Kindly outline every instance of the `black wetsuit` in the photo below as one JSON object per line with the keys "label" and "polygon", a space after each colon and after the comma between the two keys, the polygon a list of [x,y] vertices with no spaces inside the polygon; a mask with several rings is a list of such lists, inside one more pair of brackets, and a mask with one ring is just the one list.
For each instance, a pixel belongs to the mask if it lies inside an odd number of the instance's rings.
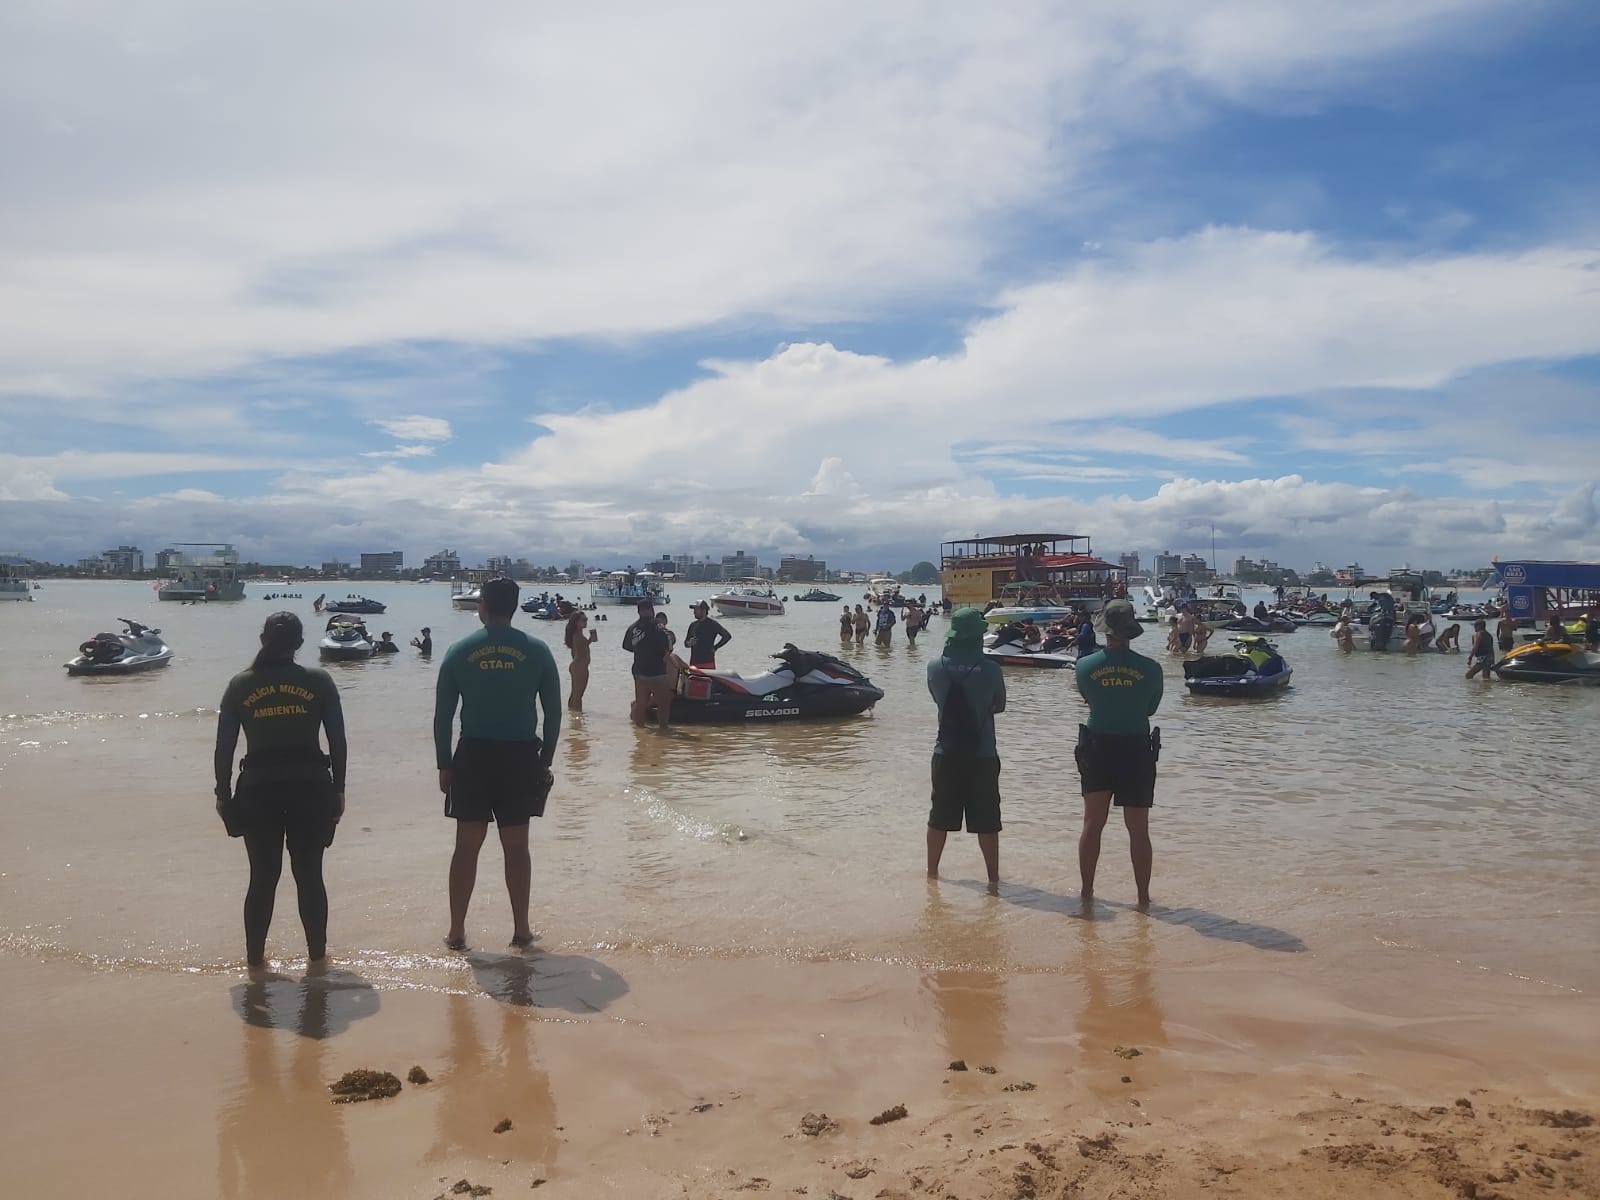
{"label": "black wetsuit", "polygon": [[[250,864],[250,880],[244,904],[247,959],[253,966],[262,962],[286,845],[289,852],[309,958],[318,959],[325,953],[328,904],[322,873],[323,850],[331,843],[338,818],[337,796],[344,788],[347,747],[338,692],[327,671],[299,666],[291,661],[250,668],[231,679],[220,704],[214,760],[216,791],[230,835],[244,838]],[[237,790],[232,787],[233,754],[242,729],[248,750],[241,764]],[[323,754],[318,738],[326,730],[329,753]]]}

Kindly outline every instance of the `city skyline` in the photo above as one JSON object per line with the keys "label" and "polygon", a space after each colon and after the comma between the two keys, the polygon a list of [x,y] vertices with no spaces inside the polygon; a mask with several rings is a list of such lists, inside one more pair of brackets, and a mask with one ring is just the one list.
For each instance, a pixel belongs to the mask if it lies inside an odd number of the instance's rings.
{"label": "city skyline", "polygon": [[1464,562],[1513,557],[1600,558],[1600,288],[1596,288],[1600,10],[1575,0],[1526,7],[1471,0],[1305,4],[954,7],[697,5],[564,13],[491,2],[474,21],[352,0],[336,22],[285,12],[281,37],[264,39],[248,13],[171,0],[169,19],[107,3],[0,15],[0,66],[10,81],[0,139],[12,176],[1,198],[0,549],[67,561],[109,547],[214,538],[261,562],[401,547],[619,560],[650,546],[808,554],[851,568],[932,559],[945,539],[1044,527],[1087,531],[1101,550],[1217,547],[1218,560]]}

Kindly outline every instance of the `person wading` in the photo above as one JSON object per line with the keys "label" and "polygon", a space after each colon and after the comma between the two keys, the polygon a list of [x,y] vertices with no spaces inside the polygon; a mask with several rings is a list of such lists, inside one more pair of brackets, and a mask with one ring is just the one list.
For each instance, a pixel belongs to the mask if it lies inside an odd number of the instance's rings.
{"label": "person wading", "polygon": [[1129,649],[1131,641],[1144,633],[1130,601],[1113,599],[1103,610],[1106,647],[1076,661],[1076,685],[1089,707],[1088,721],[1080,727],[1075,756],[1080,774],[1084,813],[1079,848],[1082,899],[1086,906],[1092,899],[1103,830],[1113,805],[1123,808],[1139,905],[1148,905],[1153,854],[1148,829],[1149,810],[1153,805],[1160,742],[1159,730],[1152,730],[1149,719],[1158,709],[1165,685],[1160,664]]}
{"label": "person wading", "polygon": [[656,709],[656,722],[661,730],[669,728],[672,697],[667,659],[671,646],[667,633],[656,621],[653,602],[646,600],[637,604],[638,620],[627,629],[622,642],[622,650],[633,654],[632,674],[636,694],[630,710],[633,723],[643,726],[649,723],[649,709]]}
{"label": "person wading", "polygon": [[[250,879],[243,908],[248,964],[254,968],[265,964],[265,948],[286,846],[290,857],[310,962],[325,958],[328,903],[321,863],[344,811],[347,744],[338,690],[327,671],[295,664],[294,655],[303,643],[303,627],[297,615],[286,611],[269,615],[260,634],[260,649],[250,667],[232,678],[220,703],[214,757],[216,807],[230,836],[243,837],[250,862]],[[233,756],[242,729],[248,750],[240,765],[237,791],[231,787]],[[318,739],[325,730],[329,753],[323,753]]]}
{"label": "person wading", "polygon": [[[551,768],[561,725],[561,683],[553,656],[544,642],[512,627],[520,589],[514,581],[500,577],[482,584],[477,612],[483,628],[450,646],[438,670],[433,732],[445,815],[457,822],[455,848],[449,871],[450,926],[445,941],[452,950],[466,948],[465,922],[475,883],[478,858],[491,820],[496,823],[505,859],[505,877],[513,920],[512,944],[523,948],[533,941],[528,912],[531,877],[529,819],[543,816],[552,780]],[[451,740],[458,701],[461,711],[461,735],[452,755]],[[542,738],[537,733],[539,709],[543,715]]]}
{"label": "person wading", "polygon": [[717,652],[732,640],[731,635],[720,623],[710,616],[710,607],[707,602],[701,601],[694,606],[695,618],[688,627],[685,636],[685,644],[690,653],[689,662],[691,666],[706,669],[715,669],[715,657]]}
{"label": "person wading", "polygon": [[1006,690],[1001,666],[983,656],[984,616],[977,608],[962,608],[952,615],[942,656],[927,665],[927,685],[939,711],[938,733],[931,763],[932,791],[927,833],[927,874],[936,879],[948,834],[965,828],[977,837],[991,889],[999,883],[998,837],[1002,827],[999,779],[1001,765],[996,745],[994,716],[1006,709]]}

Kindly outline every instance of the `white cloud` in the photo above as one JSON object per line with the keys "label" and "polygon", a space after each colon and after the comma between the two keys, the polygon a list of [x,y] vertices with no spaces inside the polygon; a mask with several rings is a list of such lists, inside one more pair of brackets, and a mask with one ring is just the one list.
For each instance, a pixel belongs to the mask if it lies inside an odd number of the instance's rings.
{"label": "white cloud", "polygon": [[1218,99],[1272,108],[1324,97],[1388,52],[1470,36],[1490,0],[1344,0],[1339,5],[1143,3],[857,3],[544,6],[488,0],[466,21],[449,10],[377,0],[280,4],[271,23],[232,5],[90,1],[69,6],[9,5],[0,14],[0,74],[8,83],[0,155],[10,166],[0,208],[9,235],[0,255],[0,393],[79,394],[136,380],[207,374],[273,359],[408,342],[514,345],[572,336],[625,338],[767,316],[794,324],[857,317],[984,278],[1002,225],[1019,211],[1064,212],[1080,174],[1125,135],[1179,129]]}
{"label": "white cloud", "polygon": [[401,417],[380,418],[374,419],[370,423],[400,441],[419,442],[439,442],[451,440],[452,429],[449,421],[441,418],[413,415]]}
{"label": "white cloud", "polygon": [[421,444],[409,444],[398,446],[391,450],[363,452],[361,457],[379,459],[397,459],[431,457],[435,452],[432,446]]}

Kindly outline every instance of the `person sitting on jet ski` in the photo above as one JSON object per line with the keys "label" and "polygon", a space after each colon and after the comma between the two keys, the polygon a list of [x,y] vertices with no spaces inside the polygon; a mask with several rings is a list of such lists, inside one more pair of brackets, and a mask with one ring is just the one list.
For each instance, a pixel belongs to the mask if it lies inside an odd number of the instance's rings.
{"label": "person sitting on jet ski", "polygon": [[1092,622],[1089,615],[1085,612],[1076,634],[1076,644],[1077,652],[1080,657],[1094,652],[1098,649],[1097,640]]}
{"label": "person sitting on jet ski", "polygon": [[1259,599],[1253,610],[1252,615],[1265,626],[1270,625],[1270,613],[1264,602]]}
{"label": "person sitting on jet ski", "polygon": [[1013,621],[1002,626],[997,633],[994,645],[998,647],[1010,644],[1023,645],[1025,640],[1024,627],[1020,622]]}

